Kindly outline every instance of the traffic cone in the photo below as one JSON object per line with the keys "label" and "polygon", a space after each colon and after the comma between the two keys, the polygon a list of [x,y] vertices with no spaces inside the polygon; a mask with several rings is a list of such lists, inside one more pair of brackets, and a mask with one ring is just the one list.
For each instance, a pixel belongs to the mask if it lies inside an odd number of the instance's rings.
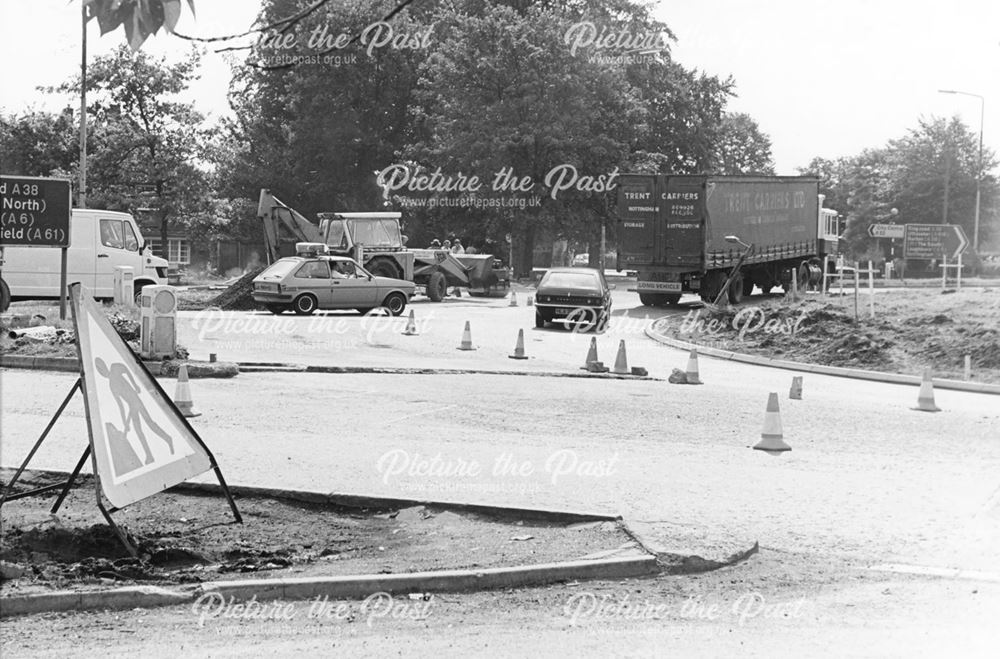
{"label": "traffic cone", "polygon": [[458,349],[461,350],[475,350],[476,348],[472,345],[471,334],[471,326],[469,321],[466,321],[463,334],[462,341]]}
{"label": "traffic cone", "polygon": [[589,366],[591,364],[599,361],[597,350],[596,337],[592,337],[590,345],[583,369],[587,369]]}
{"label": "traffic cone", "polygon": [[200,416],[201,413],[194,411],[188,379],[188,373],[186,364],[182,364],[179,368],[175,392],[174,401],[175,405],[184,417],[189,418]]}
{"label": "traffic cone", "polygon": [[935,405],[933,387],[930,369],[925,369],[918,396],[918,406],[913,410],[932,412],[939,412],[942,410]]}
{"label": "traffic cone", "polygon": [[527,297],[526,306],[530,307],[533,306],[533,296],[529,295]]}
{"label": "traffic cone", "polygon": [[462,296],[461,291],[459,287],[455,287],[453,293],[454,297],[459,298],[463,297]]}
{"label": "traffic cone", "polygon": [[803,376],[793,376],[792,382],[789,394],[789,398],[795,400],[802,400]]}
{"label": "traffic cone", "polygon": [[524,344],[524,334],[523,329],[519,329],[515,350],[514,354],[508,356],[512,359],[526,359],[528,358],[525,353]]}
{"label": "traffic cone", "polygon": [[696,349],[691,349],[690,352],[685,374],[687,380],[687,384],[703,384],[699,376],[698,361]]}
{"label": "traffic cone", "polygon": [[625,340],[621,340],[616,358],[615,364],[612,370],[612,373],[619,374],[628,374],[629,370],[627,363],[625,344]]}
{"label": "traffic cone", "polygon": [[409,315],[407,323],[405,328],[402,334],[407,336],[418,335],[418,332],[415,323],[415,317],[414,312],[411,308]]}
{"label": "traffic cone", "polygon": [[509,306],[512,307],[517,307],[518,305],[516,297],[516,292],[511,290],[511,294]]}
{"label": "traffic cone", "polygon": [[769,396],[766,409],[763,429],[760,442],[752,448],[756,450],[761,450],[773,454],[791,450],[790,446],[786,444],[783,440],[777,393],[771,392]]}

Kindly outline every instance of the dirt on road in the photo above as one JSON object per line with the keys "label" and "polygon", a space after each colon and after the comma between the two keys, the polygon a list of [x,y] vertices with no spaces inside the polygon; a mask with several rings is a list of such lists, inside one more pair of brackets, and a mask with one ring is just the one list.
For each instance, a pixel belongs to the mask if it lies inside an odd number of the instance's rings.
{"label": "dirt on road", "polygon": [[[55,517],[48,512],[55,496],[32,496],[3,504],[1,560],[5,577],[0,584],[0,597],[63,589],[98,589],[122,585],[191,583],[222,579],[293,576],[302,577],[501,567],[579,559],[596,554],[639,551],[615,522],[598,522],[569,525],[510,519],[499,519],[420,506],[401,509],[361,509],[262,497],[236,496],[245,523],[235,524],[225,497],[173,490],[149,497],[113,514],[115,520],[139,550],[139,557],[131,556],[95,507],[93,479],[82,476]],[[24,491],[59,481],[53,474],[26,472],[13,491]],[[14,473],[4,469],[4,487]]]}
{"label": "dirt on road", "polygon": [[938,290],[899,290],[875,294],[875,318],[869,318],[869,296],[865,293],[858,296],[856,317],[854,295],[832,296],[805,295],[798,302],[779,297],[756,298],[739,306],[720,310],[694,309],[684,318],[658,321],[654,328],[658,334],[715,348],[785,360],[896,373],[917,374],[930,367],[935,377],[964,379],[964,357],[970,355],[972,381],[1000,383],[1000,289],[980,288],[944,293]]}

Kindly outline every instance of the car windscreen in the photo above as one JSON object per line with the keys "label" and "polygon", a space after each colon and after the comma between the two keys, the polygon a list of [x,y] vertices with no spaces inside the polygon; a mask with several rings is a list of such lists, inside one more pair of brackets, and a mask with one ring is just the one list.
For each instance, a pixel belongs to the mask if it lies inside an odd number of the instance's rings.
{"label": "car windscreen", "polygon": [[301,262],[293,259],[288,260],[282,259],[277,261],[266,269],[259,277],[263,279],[280,279],[292,271]]}
{"label": "car windscreen", "polygon": [[597,275],[592,273],[583,272],[579,273],[565,272],[549,272],[541,281],[539,288],[544,287],[569,288],[600,290],[601,288]]}
{"label": "car windscreen", "polygon": [[399,247],[401,243],[398,222],[390,220],[378,220],[354,219],[349,221],[352,235],[356,243],[366,246]]}

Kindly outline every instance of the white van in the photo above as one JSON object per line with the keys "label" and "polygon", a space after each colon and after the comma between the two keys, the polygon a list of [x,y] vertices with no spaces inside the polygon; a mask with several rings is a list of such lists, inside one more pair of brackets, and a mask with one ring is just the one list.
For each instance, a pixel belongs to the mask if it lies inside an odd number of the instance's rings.
{"label": "white van", "polygon": [[[113,298],[113,279],[116,266],[132,266],[134,275],[134,288],[137,295],[144,285],[167,283],[168,260],[151,255],[132,216],[126,213],[88,209],[72,209],[70,228],[71,240],[67,253],[67,283],[80,282],[94,291],[94,298]],[[10,299],[50,299],[59,297],[61,249],[40,247],[4,247],[3,262],[0,266],[1,294],[0,311],[6,311]]]}

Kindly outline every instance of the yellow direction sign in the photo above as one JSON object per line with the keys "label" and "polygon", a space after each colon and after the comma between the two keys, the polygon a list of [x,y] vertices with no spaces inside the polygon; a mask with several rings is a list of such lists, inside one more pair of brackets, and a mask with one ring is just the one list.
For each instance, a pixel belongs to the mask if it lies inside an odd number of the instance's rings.
{"label": "yellow direction sign", "polygon": [[70,287],[81,367],[86,412],[95,471],[107,500],[118,509],[157,493],[213,468],[213,460],[197,435],[151,375],[139,362],[82,285],[76,284]]}

